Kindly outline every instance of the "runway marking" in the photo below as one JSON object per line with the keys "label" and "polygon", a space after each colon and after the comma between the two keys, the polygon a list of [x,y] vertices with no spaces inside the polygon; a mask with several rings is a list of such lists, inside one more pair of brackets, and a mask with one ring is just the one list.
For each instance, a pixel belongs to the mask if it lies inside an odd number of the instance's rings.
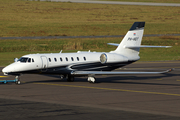
{"label": "runway marking", "polygon": [[166,93],[155,92],[141,91],[132,90],[120,89],[105,88],[98,87],[94,87],[82,86],[71,85],[59,84],[43,83],[33,83],[36,84],[46,85],[61,86],[70,87],[83,88],[96,89],[105,90],[116,91],[127,92],[142,93],[154,94],[165,95],[176,96],[180,96],[180,94]]}
{"label": "runway marking", "polygon": [[8,77],[6,76],[0,76],[0,78],[3,77]]}
{"label": "runway marking", "polygon": [[180,80],[176,80],[176,81],[180,81]]}

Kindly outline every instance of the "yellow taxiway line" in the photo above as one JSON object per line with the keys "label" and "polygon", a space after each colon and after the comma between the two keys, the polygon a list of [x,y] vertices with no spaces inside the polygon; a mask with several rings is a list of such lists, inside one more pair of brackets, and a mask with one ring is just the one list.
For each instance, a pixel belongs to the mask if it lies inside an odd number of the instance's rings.
{"label": "yellow taxiway line", "polygon": [[8,77],[6,76],[0,76],[0,78],[3,77]]}
{"label": "yellow taxiway line", "polygon": [[156,92],[142,91],[131,90],[121,89],[106,88],[96,87],[82,86],[71,85],[59,84],[44,83],[34,83],[34,84],[49,85],[57,86],[70,87],[83,88],[96,89],[105,90],[116,91],[127,92],[142,93],[154,94],[163,95],[178,96],[180,96],[180,94],[166,93]]}

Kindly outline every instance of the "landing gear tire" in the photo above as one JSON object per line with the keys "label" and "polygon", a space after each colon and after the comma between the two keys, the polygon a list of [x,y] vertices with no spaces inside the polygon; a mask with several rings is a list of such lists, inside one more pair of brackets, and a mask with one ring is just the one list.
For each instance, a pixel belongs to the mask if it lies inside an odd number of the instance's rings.
{"label": "landing gear tire", "polygon": [[21,84],[19,76],[16,76],[15,78],[16,82],[14,82],[18,85],[20,85]]}
{"label": "landing gear tire", "polygon": [[16,81],[16,84],[19,85],[22,83],[20,81]]}
{"label": "landing gear tire", "polygon": [[68,75],[67,78],[68,83],[69,82],[73,82],[74,80],[74,76]]}
{"label": "landing gear tire", "polygon": [[64,77],[64,75],[60,75],[60,79],[63,79]]}
{"label": "landing gear tire", "polygon": [[95,77],[88,77],[88,82],[91,83],[95,83],[96,81]]}

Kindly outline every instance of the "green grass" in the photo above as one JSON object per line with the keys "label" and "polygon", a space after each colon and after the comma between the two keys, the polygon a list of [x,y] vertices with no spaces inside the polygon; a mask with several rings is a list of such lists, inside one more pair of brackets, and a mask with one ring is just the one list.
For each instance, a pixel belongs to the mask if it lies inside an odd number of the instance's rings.
{"label": "green grass", "polygon": [[[0,0],[0,37],[19,36],[75,36],[98,35],[122,35],[126,33],[135,21],[146,21],[145,34],[167,34],[180,33],[180,12],[179,7],[168,7],[146,6],[113,5],[97,4],[68,3],[54,2],[40,2],[20,0]],[[58,52],[62,49],[66,52],[82,50],[103,51],[107,52],[115,49],[116,47],[105,44],[110,42],[119,43],[121,40],[121,38],[102,38],[96,39],[52,39],[30,40],[0,40],[0,66],[6,65],[12,62],[15,57],[20,57],[25,54],[35,53],[50,52]],[[141,57],[141,61],[170,60],[179,60],[179,37],[143,37],[143,44],[152,45],[171,45],[175,47],[167,49],[153,49],[151,48],[141,49],[140,55]]]}
{"label": "green grass", "polygon": [[[44,51],[60,51],[61,49],[66,50],[95,50],[100,51],[105,50],[105,52],[109,51],[116,48],[116,47],[108,45],[106,44],[109,43],[120,43],[120,42],[122,38],[77,38],[75,39],[44,39],[38,40],[40,39],[32,40],[0,40],[0,52],[16,52],[25,51],[29,52]],[[176,46],[174,45],[179,46],[180,37],[170,36],[164,36],[160,37],[144,37],[142,43],[142,44],[149,45],[153,45]]]}
{"label": "green grass", "polygon": [[50,2],[37,2],[33,1],[13,0],[0,0],[0,37],[13,36],[56,36],[54,35],[63,36],[75,36],[98,35],[114,35],[125,34],[132,24],[136,21],[146,21],[146,27],[145,34],[164,34],[179,33],[180,29],[179,20],[180,22],[180,14],[179,7],[168,7],[146,6],[113,5],[97,4],[92,4],[72,3]]}
{"label": "green grass", "polygon": [[[66,39],[62,40],[56,39],[33,40],[0,40],[0,66],[3,66],[12,63],[14,58],[18,57],[19,58],[23,55],[27,54],[40,53],[57,53],[61,51],[59,50],[63,50],[63,52],[76,52],[79,50],[86,51],[90,50],[93,51],[104,52],[108,52],[116,49],[116,47],[114,46],[107,45],[107,43],[120,43],[120,42],[122,38],[88,38],[84,39]],[[144,45],[155,45],[174,46],[171,48],[167,48],[169,49],[163,48],[141,48],[140,53],[140,57],[141,57],[140,61],[152,61],[173,60],[180,60],[180,37],[166,36],[162,37],[144,37],[142,43]]]}

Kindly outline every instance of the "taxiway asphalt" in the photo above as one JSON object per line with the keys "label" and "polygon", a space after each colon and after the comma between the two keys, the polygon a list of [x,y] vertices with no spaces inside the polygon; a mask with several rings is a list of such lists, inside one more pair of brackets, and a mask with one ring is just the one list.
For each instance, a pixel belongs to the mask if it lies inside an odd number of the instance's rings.
{"label": "taxiway asphalt", "polygon": [[[97,76],[97,83],[93,84],[88,83],[85,77],[80,78],[76,78],[74,82],[66,82],[66,80],[60,80],[59,76],[26,75],[21,76],[22,85],[16,85],[13,83],[4,84],[0,84],[0,115],[2,120],[9,119],[27,120],[32,119],[34,120],[39,119],[101,119],[107,120],[111,119],[119,119],[150,120],[165,120],[169,119],[178,120],[180,119],[180,73],[180,61],[167,61],[163,62],[137,62],[133,64],[127,66],[118,70],[139,71],[163,71],[171,68],[175,68],[175,70],[167,74],[149,75],[119,75]],[[9,80],[14,78],[13,76],[5,77],[0,72],[0,81],[5,79]],[[1,66],[0,70],[3,68]]]}

